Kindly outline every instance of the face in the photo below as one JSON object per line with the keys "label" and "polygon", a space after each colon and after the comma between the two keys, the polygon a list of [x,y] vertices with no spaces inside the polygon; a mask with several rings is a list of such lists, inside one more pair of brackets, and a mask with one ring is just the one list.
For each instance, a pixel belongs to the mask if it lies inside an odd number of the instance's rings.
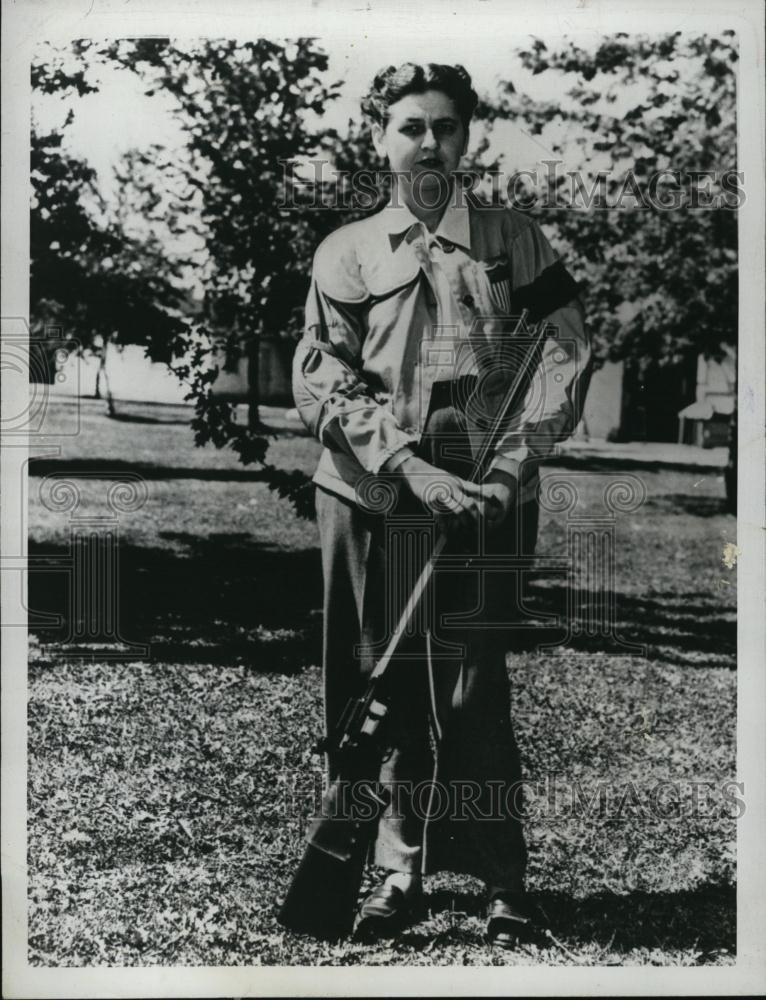
{"label": "face", "polygon": [[410,179],[414,188],[425,189],[442,187],[458,166],[467,146],[468,134],[459,117],[452,99],[440,91],[429,90],[421,94],[408,94],[389,108],[389,118],[385,127],[373,124],[372,137],[378,154],[387,158],[390,168],[401,178]]}

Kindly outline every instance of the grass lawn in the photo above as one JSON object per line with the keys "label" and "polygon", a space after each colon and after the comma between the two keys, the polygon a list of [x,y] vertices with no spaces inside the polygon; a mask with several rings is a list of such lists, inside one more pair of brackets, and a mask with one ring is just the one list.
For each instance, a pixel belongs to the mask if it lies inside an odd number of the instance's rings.
{"label": "grass lawn", "polygon": [[[394,941],[377,945],[321,943],[282,931],[273,914],[301,852],[306,811],[321,770],[308,750],[320,731],[321,584],[316,526],[300,519],[233,455],[194,447],[184,411],[168,407],[122,406],[126,419],[108,420],[100,403],[81,401],[79,434],[63,439],[60,456],[32,461],[30,479],[29,555],[68,558],[72,518],[106,515],[109,480],[137,474],[147,483],[147,500],[136,510],[119,514],[119,642],[83,647],[65,628],[32,627],[29,673],[29,961],[40,966],[200,965],[420,965],[731,964],[735,958],[735,815],[723,783],[735,779],[735,572],[722,563],[723,544],[735,541],[735,520],[724,512],[723,477],[703,471],[630,471],[646,485],[645,504],[616,518],[616,620],[620,640],[645,646],[646,656],[630,656],[620,644],[549,631],[556,648],[539,652],[535,635],[510,660],[514,721],[528,783],[529,888],[552,933],[544,946],[526,945],[511,953],[490,950],[483,940],[481,884],[445,873],[427,879],[428,917]],[[551,464],[543,476],[577,476],[578,512],[603,516],[602,491],[619,474],[592,466],[566,472]],[[69,617],[65,574],[41,571],[30,574],[29,607]],[[526,582],[528,604],[539,615],[561,613],[568,591],[562,575],[540,574]],[[284,432],[272,444],[271,458],[286,468],[314,469],[318,447],[307,438]],[[542,513],[538,553],[562,557],[568,530],[564,513]],[[76,511],[60,510],[54,485],[62,478],[76,483],[81,498]],[[56,402],[64,426],[76,403]]]}

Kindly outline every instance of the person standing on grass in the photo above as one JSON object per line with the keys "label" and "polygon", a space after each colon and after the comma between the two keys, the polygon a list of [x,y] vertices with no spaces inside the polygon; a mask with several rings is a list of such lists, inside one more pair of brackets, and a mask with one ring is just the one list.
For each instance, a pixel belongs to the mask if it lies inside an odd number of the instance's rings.
{"label": "person standing on grass", "polygon": [[[533,555],[537,533],[537,463],[577,425],[592,363],[576,284],[532,218],[507,208],[485,205],[455,182],[478,97],[463,66],[405,64],[379,71],[361,105],[376,148],[387,160],[392,179],[390,201],[380,212],[336,230],[315,251],[304,336],[297,347],[293,371],[294,398],[303,422],[325,447],[314,478],[325,587],[323,656],[325,726],[331,731],[348,699],[360,692],[402,608],[437,530],[448,534],[448,554]],[[531,926],[524,885],[526,852],[520,817],[521,768],[512,726],[506,656],[517,603],[513,571],[480,573],[462,562],[447,573],[437,569],[421,627],[401,644],[394,663],[396,692],[389,715],[389,751],[379,778],[393,791],[391,804],[381,818],[368,860],[389,873],[362,902],[354,925],[357,937],[392,935],[416,918],[422,901],[421,875],[444,870],[476,876],[488,885],[487,936],[492,943],[511,948]],[[481,485],[467,482],[491,401],[507,390],[520,349],[507,339],[522,308],[552,324],[537,367]],[[328,778],[338,772],[329,756]]]}

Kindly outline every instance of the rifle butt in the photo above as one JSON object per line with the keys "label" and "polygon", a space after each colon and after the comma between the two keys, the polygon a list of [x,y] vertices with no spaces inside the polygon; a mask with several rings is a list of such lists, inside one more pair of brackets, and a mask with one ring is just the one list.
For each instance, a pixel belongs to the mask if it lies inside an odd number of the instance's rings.
{"label": "rifle butt", "polygon": [[363,873],[365,853],[364,845],[345,860],[324,852],[312,844],[308,844],[277,916],[278,923],[290,930],[325,940],[337,940],[351,934]]}

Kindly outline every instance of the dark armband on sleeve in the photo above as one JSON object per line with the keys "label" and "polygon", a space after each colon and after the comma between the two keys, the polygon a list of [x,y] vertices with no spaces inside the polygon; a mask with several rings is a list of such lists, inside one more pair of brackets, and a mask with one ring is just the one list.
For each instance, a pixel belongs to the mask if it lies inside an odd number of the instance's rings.
{"label": "dark armband on sleeve", "polygon": [[557,261],[540,273],[534,281],[515,290],[513,294],[514,311],[529,310],[530,322],[535,323],[572,301],[584,290],[585,284],[574,279],[561,261]]}

